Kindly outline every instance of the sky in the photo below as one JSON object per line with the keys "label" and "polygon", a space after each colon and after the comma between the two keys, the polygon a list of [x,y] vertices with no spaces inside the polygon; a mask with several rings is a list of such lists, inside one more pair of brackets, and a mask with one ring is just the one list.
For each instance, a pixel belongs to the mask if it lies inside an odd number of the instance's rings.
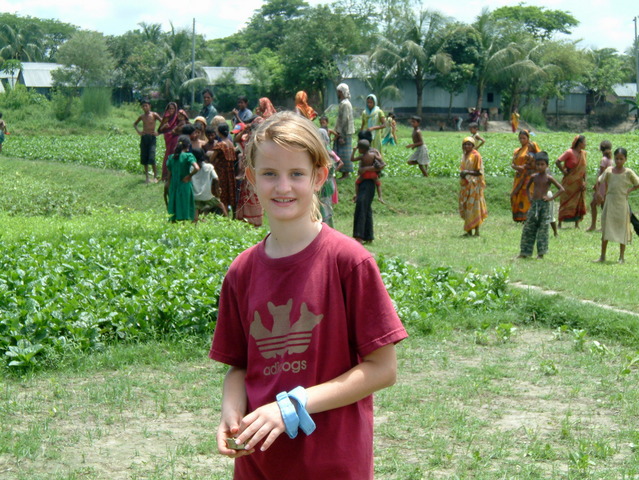
{"label": "sky", "polygon": [[[25,16],[55,19],[78,26],[84,29],[95,30],[108,35],[118,35],[137,28],[140,22],[160,23],[165,31],[169,29],[171,20],[176,28],[191,28],[194,16],[196,23],[196,32],[209,39],[229,36],[242,28],[255,10],[263,4],[262,0],[208,1],[189,3],[190,8],[175,9],[176,1],[170,0],[0,0],[0,12],[12,13]],[[580,39],[583,48],[614,48],[621,52],[631,47],[634,36],[633,18],[639,15],[639,3],[635,0],[536,0],[525,3],[547,8],[566,11],[572,14],[580,23],[569,38],[575,40]],[[458,20],[470,24],[487,4],[493,10],[502,6],[519,4],[521,0],[462,0],[454,2],[423,0],[423,7],[437,10]],[[324,0],[306,0],[312,5],[331,2]]]}

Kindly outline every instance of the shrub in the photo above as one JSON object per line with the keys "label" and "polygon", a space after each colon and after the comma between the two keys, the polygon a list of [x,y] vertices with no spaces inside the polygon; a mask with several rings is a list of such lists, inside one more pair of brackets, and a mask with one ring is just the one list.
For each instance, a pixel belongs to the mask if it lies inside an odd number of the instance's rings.
{"label": "shrub", "polygon": [[543,114],[542,110],[540,106],[532,105],[527,105],[521,108],[521,118],[531,125],[538,129],[547,129],[546,119]]}
{"label": "shrub", "polygon": [[73,96],[71,93],[63,90],[57,90],[53,92],[51,99],[51,105],[53,113],[56,119],[60,121],[64,121],[67,120],[73,116],[77,116],[80,109],[80,102],[78,98]]}
{"label": "shrub", "polygon": [[112,92],[110,88],[94,87],[88,87],[84,89],[81,98],[83,114],[90,114],[97,117],[104,117],[108,116],[111,110],[112,102]]}

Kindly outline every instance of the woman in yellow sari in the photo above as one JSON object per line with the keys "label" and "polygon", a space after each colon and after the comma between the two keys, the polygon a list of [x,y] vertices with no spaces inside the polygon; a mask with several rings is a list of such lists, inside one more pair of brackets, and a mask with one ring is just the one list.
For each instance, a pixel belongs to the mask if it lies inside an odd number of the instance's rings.
{"label": "woman in yellow sari", "polygon": [[373,93],[367,96],[365,109],[362,113],[362,120],[361,131],[367,131],[371,132],[372,138],[371,147],[381,152],[382,142],[382,134],[381,130],[385,128],[385,117],[383,112],[377,104],[377,98]]}
{"label": "woman in yellow sari", "polygon": [[462,147],[463,153],[460,168],[460,178],[459,211],[460,215],[464,221],[465,236],[471,236],[474,228],[475,231],[474,236],[479,236],[479,227],[488,216],[486,204],[484,197],[485,182],[483,165],[481,156],[475,149],[475,140],[471,137],[467,137],[463,140]]}
{"label": "woman in yellow sari", "polygon": [[528,211],[530,207],[530,201],[527,193],[524,187],[527,185],[531,175],[536,172],[536,168],[534,158],[530,155],[540,151],[539,146],[534,142],[530,142],[530,133],[526,130],[520,130],[519,137],[520,147],[514,150],[513,159],[511,166],[516,172],[511,193],[511,207],[513,220],[516,222],[522,222],[526,221]]}
{"label": "woman in yellow sari", "polygon": [[564,152],[556,162],[556,166],[560,169],[564,176],[561,183],[565,190],[565,192],[561,194],[559,211],[558,215],[559,227],[561,227],[562,222],[575,222],[575,228],[578,228],[580,222],[586,213],[585,194],[586,187],[587,157],[585,149],[586,145],[586,138],[582,135],[577,135],[573,141],[571,148]]}

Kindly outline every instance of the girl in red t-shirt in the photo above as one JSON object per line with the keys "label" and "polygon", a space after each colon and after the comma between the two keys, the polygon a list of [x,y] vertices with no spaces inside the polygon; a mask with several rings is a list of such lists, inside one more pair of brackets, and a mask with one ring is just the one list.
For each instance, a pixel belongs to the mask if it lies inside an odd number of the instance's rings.
{"label": "girl in red t-shirt", "polygon": [[217,324],[209,357],[231,366],[224,381],[220,424],[216,433],[219,453],[235,459],[234,479],[312,480],[339,479],[373,480],[373,420],[372,393],[393,384],[396,378],[395,344],[407,336],[391,302],[373,258],[365,248],[322,222],[316,195],[327,178],[329,161],[326,148],[312,122],[291,112],[282,112],[272,116],[261,125],[246,150],[246,177],[253,185],[268,218],[271,232],[263,241],[239,255],[230,267],[223,284]]}

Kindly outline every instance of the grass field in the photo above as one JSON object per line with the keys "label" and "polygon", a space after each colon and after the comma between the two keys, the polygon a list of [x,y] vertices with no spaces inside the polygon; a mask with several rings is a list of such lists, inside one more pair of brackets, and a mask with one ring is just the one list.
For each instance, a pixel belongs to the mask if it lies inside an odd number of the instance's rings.
{"label": "grass field", "polygon": [[[383,177],[386,205],[375,202],[376,241],[369,248],[381,260],[397,256],[423,268],[451,267],[453,271],[487,274],[504,271],[511,281],[558,292],[547,296],[532,290],[511,288],[506,305],[487,310],[470,305],[432,314],[418,310],[403,317],[411,336],[399,346],[399,378],[396,386],[376,394],[376,479],[626,479],[639,477],[638,395],[636,387],[639,363],[639,317],[581,302],[585,299],[637,313],[639,306],[633,287],[639,274],[639,252],[635,243],[628,247],[625,265],[591,263],[599,254],[599,235],[563,228],[544,261],[516,261],[521,229],[510,220],[508,194],[512,180],[506,175],[488,176],[487,201],[490,212],[479,239],[461,239],[462,222],[456,213],[457,179],[446,176],[424,179],[400,164],[406,151],[398,148],[391,157],[399,175]],[[229,479],[232,463],[217,455],[213,437],[218,422],[223,367],[206,359],[211,334],[197,335],[160,335],[148,341],[108,342],[87,354],[76,350],[36,370],[4,369],[0,389],[0,479]],[[195,227],[166,225],[159,185],[144,185],[142,176],[68,163],[28,161],[0,156],[0,249],[50,244],[124,245],[136,238],[143,242],[215,242],[217,232],[254,240],[266,232],[234,223],[232,232],[223,222]],[[352,227],[352,183],[340,183],[341,202],[336,206],[336,227],[349,235]],[[439,145],[457,145],[457,134],[438,134]],[[413,287],[410,298],[419,299],[420,289]],[[639,197],[632,197],[631,204],[639,211]],[[0,281],[0,303],[7,288]],[[505,140],[493,148],[506,151]],[[611,244],[610,259],[615,258],[616,246]],[[625,143],[635,139],[631,136],[618,138]],[[132,263],[123,257],[113,264]],[[41,252],[24,252],[36,259]]]}

